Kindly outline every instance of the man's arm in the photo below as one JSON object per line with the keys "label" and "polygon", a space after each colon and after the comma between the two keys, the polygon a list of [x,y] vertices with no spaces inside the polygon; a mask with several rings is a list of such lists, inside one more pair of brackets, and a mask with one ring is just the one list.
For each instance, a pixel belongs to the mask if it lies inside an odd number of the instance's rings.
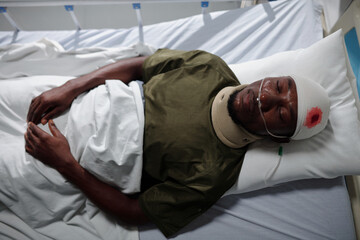
{"label": "man's arm", "polygon": [[58,87],[48,90],[32,100],[27,117],[27,121],[37,124],[40,122],[45,125],[48,120],[59,115],[69,108],[72,102],[78,95],[93,88],[105,83],[105,80],[110,79],[118,79],[127,84],[133,80],[142,80],[142,65],[146,57],[135,57],[137,58],[124,59],[112,64],[103,67],[90,73],[68,81],[64,84]]}
{"label": "man's arm", "polygon": [[147,56],[142,56],[144,57],[139,57],[121,60],[117,62],[103,67],[90,73],[75,79],[70,80],[66,83],[68,86],[74,93],[77,96],[84,92],[89,90],[100,85],[104,84],[106,79],[118,79],[127,84],[133,80],[142,80],[142,65]]}
{"label": "man's arm", "polygon": [[53,136],[47,133],[34,124],[30,122],[27,131],[24,136],[26,144],[25,147],[27,152],[34,157],[41,161],[45,164],[55,169],[63,175],[67,179],[76,186],[95,204],[102,210],[115,216],[122,222],[133,225],[140,225],[149,221],[142,211],[139,205],[139,200],[130,198],[116,189],[107,184],[100,181],[87,171],[75,160],[70,151],[69,145],[66,139],[56,127],[53,121],[49,120],[49,128]]}
{"label": "man's arm", "polygon": [[76,186],[96,205],[102,210],[111,214],[115,216],[120,220],[125,223],[136,226],[148,222],[146,217],[140,208],[138,199],[132,199],[125,195],[121,192],[114,188],[102,182],[96,178],[91,174],[83,168],[77,162],[59,171],[63,176]]}

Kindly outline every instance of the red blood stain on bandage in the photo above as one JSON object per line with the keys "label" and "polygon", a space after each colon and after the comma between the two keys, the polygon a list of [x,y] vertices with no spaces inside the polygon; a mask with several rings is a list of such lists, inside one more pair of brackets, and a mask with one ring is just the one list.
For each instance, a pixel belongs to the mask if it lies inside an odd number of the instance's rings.
{"label": "red blood stain on bandage", "polygon": [[322,114],[323,114],[320,108],[318,107],[314,107],[309,111],[307,113],[306,120],[304,124],[306,127],[311,128],[317,125],[321,122],[322,118]]}

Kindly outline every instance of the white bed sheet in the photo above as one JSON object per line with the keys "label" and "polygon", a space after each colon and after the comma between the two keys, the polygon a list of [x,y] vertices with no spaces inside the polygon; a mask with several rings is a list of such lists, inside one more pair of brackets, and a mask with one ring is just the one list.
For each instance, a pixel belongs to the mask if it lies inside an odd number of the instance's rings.
{"label": "white bed sheet", "polygon": [[[184,229],[175,239],[355,239],[351,210],[344,179],[340,177],[332,180],[319,179],[293,182],[276,187],[245,194],[234,195],[223,198],[207,212]],[[144,27],[145,42],[155,47],[164,47],[187,50],[194,49],[202,49],[221,56],[227,63],[238,63],[271,55],[277,52],[307,47],[323,37],[320,20],[320,9],[310,1],[279,1],[269,4],[248,8],[202,15]],[[12,42],[23,43],[35,41],[45,37],[56,40],[67,50],[85,47],[107,47],[128,46],[137,42],[138,31],[136,27],[131,29],[117,30],[94,30],[46,32],[19,32],[16,36],[11,32],[0,32],[0,45],[4,45]],[[140,232],[140,240],[163,239],[162,235],[153,225],[146,225]],[[17,217],[8,212],[9,216],[0,215],[0,229],[6,227],[16,229],[11,223],[12,219]],[[17,227],[26,229],[27,225]]]}
{"label": "white bed sheet", "polygon": [[[262,58],[278,52],[306,47],[312,44],[322,37],[321,23],[319,16],[321,10],[319,6],[314,7],[311,0],[304,1],[279,1],[269,4],[263,4],[253,7],[228,11],[223,11],[151,25],[144,27],[144,38],[146,43],[156,48],[169,48],[185,50],[202,49],[220,56],[229,64]],[[45,37],[51,40],[55,40],[61,44],[65,50],[72,50],[87,47],[109,47],[130,46],[138,42],[138,27],[127,29],[116,29],[69,31],[35,31],[29,32],[21,31],[17,34],[10,32],[0,32],[0,46],[11,43],[29,43]]]}
{"label": "white bed sheet", "polygon": [[[353,224],[349,217],[352,213],[348,203],[348,196],[343,177],[329,180],[322,179],[297,181],[285,184],[278,187],[264,189],[248,193],[228,196],[221,199],[207,212],[181,231],[174,239],[180,240],[199,239],[215,240],[224,239],[229,240],[236,239],[257,240],[261,239],[272,240],[289,239],[336,240],[345,240],[356,239]],[[161,240],[165,239],[157,229],[150,225],[140,228],[140,240]]]}

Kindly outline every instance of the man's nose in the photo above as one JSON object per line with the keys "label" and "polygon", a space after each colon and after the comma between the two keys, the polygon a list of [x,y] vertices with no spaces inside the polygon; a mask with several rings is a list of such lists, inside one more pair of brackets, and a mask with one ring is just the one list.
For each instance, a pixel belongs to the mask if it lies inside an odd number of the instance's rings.
{"label": "man's nose", "polygon": [[281,96],[266,92],[262,92],[260,96],[261,109],[263,112],[267,112],[268,111],[275,106],[276,106],[282,103],[285,99],[282,97]]}

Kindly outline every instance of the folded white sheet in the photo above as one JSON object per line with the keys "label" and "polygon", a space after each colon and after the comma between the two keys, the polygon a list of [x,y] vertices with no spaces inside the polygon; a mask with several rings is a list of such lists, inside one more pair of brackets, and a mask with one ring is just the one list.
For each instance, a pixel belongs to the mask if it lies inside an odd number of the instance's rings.
{"label": "folded white sheet", "polygon": [[129,47],[107,48],[89,48],[79,49],[75,51],[65,51],[59,43],[44,38],[35,42],[24,44],[14,44],[0,47],[0,79],[28,76],[41,75],[74,76],[79,76],[90,72],[100,67],[114,62],[124,58],[135,57],[141,55],[151,55],[156,49],[140,43]]}
{"label": "folded white sheet", "polygon": [[74,156],[80,163],[85,168],[101,180],[110,184],[116,187],[124,193],[134,193],[140,191],[140,185],[142,166],[143,133],[144,129],[144,116],[142,99],[139,87],[136,82],[131,82],[128,86],[118,80],[108,80],[105,85],[102,85],[78,97],[73,103],[70,110],[69,115],[66,132],[65,134]]}

